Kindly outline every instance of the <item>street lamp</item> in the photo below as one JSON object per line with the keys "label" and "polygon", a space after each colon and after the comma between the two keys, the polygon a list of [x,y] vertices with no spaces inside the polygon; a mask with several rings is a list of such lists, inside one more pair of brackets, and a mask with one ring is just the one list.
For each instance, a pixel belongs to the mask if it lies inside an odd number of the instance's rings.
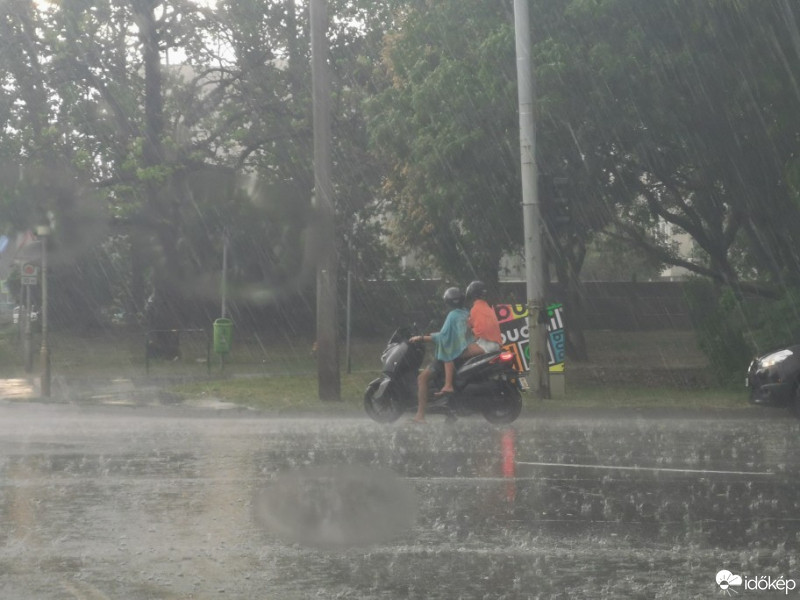
{"label": "street lamp", "polygon": [[41,328],[42,334],[41,357],[42,370],[41,381],[41,393],[43,397],[50,397],[51,393],[51,385],[50,356],[48,344],[48,299],[47,276],[47,239],[51,232],[51,228],[47,225],[40,225],[36,227],[36,235],[40,238],[42,250],[41,257],[42,284],[41,291],[42,295],[41,304]]}

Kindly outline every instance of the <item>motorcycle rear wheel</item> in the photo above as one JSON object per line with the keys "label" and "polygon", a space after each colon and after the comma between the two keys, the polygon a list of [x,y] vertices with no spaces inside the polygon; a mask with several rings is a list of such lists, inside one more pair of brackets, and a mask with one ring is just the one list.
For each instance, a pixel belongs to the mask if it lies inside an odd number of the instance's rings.
{"label": "motorcycle rear wheel", "polygon": [[368,416],[378,423],[391,423],[399,419],[403,412],[393,386],[391,385],[385,390],[383,395],[379,400],[373,397],[380,384],[379,380],[370,384],[365,391],[364,400],[364,407]]}
{"label": "motorcycle rear wheel", "polygon": [[522,412],[522,397],[518,388],[510,382],[506,382],[502,389],[493,397],[488,405],[483,409],[482,414],[487,421],[493,424],[508,424],[516,420]]}

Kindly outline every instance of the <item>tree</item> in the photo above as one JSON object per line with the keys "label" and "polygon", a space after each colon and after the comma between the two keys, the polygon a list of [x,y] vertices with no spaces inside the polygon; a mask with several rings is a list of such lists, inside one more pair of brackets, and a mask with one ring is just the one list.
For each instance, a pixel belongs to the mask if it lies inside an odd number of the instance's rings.
{"label": "tree", "polygon": [[[565,13],[569,26],[558,30],[561,49],[569,47],[570,56],[554,73],[566,77],[574,94],[584,106],[583,117],[570,122],[592,123],[588,131],[577,130],[575,138],[589,164],[598,165],[593,183],[602,193],[624,238],[663,261],[681,266],[737,289],[768,293],[770,282],[792,281],[798,272],[796,260],[788,251],[800,233],[791,225],[798,215],[794,195],[784,176],[793,159],[794,138],[798,128],[796,95],[792,87],[800,65],[791,37],[797,22],[789,7],[780,3],[665,0],[645,3],[617,0],[597,4],[575,0]],[[687,261],[657,242],[651,234],[660,219],[688,232],[704,255],[700,261]],[[742,280],[746,272],[733,259],[737,245],[748,247],[749,263],[763,275],[760,284]]]}
{"label": "tree", "polygon": [[[45,9],[24,1],[3,4],[3,62],[8,72],[1,105],[9,133],[0,145],[2,155],[27,165],[28,174],[48,153],[64,162],[59,168],[39,172],[63,172],[63,179],[79,181],[97,207],[108,209],[105,224],[93,227],[93,241],[107,236],[115,267],[110,287],[123,293],[128,313],[141,311],[151,290],[162,298],[158,327],[193,315],[218,294],[213,275],[218,272],[223,230],[236,231],[231,250],[233,283],[245,303],[270,301],[302,291],[314,260],[314,216],[310,209],[311,177],[308,36],[303,24],[307,8],[292,1],[220,2],[211,10],[186,1],[176,3],[66,0]],[[381,178],[367,150],[363,121],[355,109],[371,85],[367,74],[388,8],[370,12],[367,2],[351,1],[336,3],[339,16],[333,33],[337,113],[334,125],[340,143],[335,158],[342,174],[337,184],[337,211],[342,233],[352,237],[365,274],[379,272],[381,252],[373,252],[380,233],[371,189]],[[4,219],[25,228],[53,207],[49,192],[41,187],[42,205],[31,202],[31,190],[21,191],[14,166],[3,187]],[[56,210],[60,223],[68,220],[63,211]],[[179,57],[179,65],[169,64],[170,57]]]}
{"label": "tree", "polygon": [[[496,279],[500,256],[521,247],[518,127],[512,3],[463,2],[412,3],[398,30],[386,40],[386,69],[391,85],[369,102],[373,142],[392,165],[385,188],[397,223],[397,236],[408,249],[420,249],[436,257],[438,266],[458,279],[478,275],[490,281]],[[585,109],[581,101],[573,100],[566,81],[554,86],[554,79],[563,74],[563,65],[549,66],[560,47],[552,42],[551,31],[563,25],[566,1],[540,3],[535,7],[534,48],[537,88],[537,145],[544,150],[536,157],[546,217],[554,212],[560,196],[569,205],[571,218],[559,226],[548,218],[549,254],[557,271],[564,277],[580,270],[586,237],[609,221],[608,211],[590,185],[594,172],[589,171],[580,147],[575,144],[572,113]],[[538,86],[540,67],[544,84]]]}
{"label": "tree", "polygon": [[394,234],[404,248],[433,256],[446,273],[462,281],[477,277],[496,282],[500,256],[521,240],[519,180],[511,175],[518,168],[517,151],[514,147],[516,125],[513,26],[509,3],[455,2],[414,2],[402,19],[400,29],[388,37],[384,53],[386,76],[392,85],[377,94],[368,106],[373,144],[391,167],[383,189],[396,227]]}
{"label": "tree", "polygon": [[[661,262],[684,267],[716,283],[720,306],[719,315],[705,315],[717,323],[704,335],[715,342],[704,346],[725,351],[726,345],[717,343],[742,326],[731,322],[730,297],[741,303],[748,292],[779,298],[795,285],[799,271],[796,254],[798,213],[797,192],[792,179],[797,163],[795,153],[798,120],[796,83],[798,74],[797,19],[789,3],[664,0],[644,3],[626,0],[597,3],[575,0],[565,5],[560,26],[552,29],[552,38],[540,44],[542,81],[544,110],[571,132],[587,171],[588,181],[613,226],[606,231]],[[688,260],[676,254],[656,233],[665,221],[693,237],[698,256]],[[731,364],[725,357],[715,363]]]}
{"label": "tree", "polygon": [[81,100],[70,96],[67,86],[56,92],[56,85],[67,80],[69,74],[59,73],[58,65],[53,64],[47,37],[40,33],[52,25],[52,21],[37,11],[32,3],[6,2],[0,10],[0,35],[3,41],[1,62],[6,75],[2,98],[5,135],[1,149],[5,167],[0,182],[4,219],[9,229],[23,230],[53,219],[56,224],[52,245],[53,284],[59,289],[59,300],[52,305],[54,318],[64,320],[71,307],[80,307],[71,318],[75,323],[91,323],[97,316],[97,308],[108,296],[108,283],[101,275],[104,258],[94,250],[104,239],[106,216],[102,202],[92,188],[84,154],[70,127],[58,118],[70,104],[80,112]]}
{"label": "tree", "polygon": [[[437,266],[449,276],[463,282],[478,277],[490,283],[497,280],[501,256],[522,250],[521,194],[513,17],[511,2],[488,3],[471,1],[412,2],[397,31],[388,37],[384,55],[389,86],[369,102],[373,144],[391,166],[383,189],[395,224],[395,238],[405,249],[433,257]],[[591,233],[604,227],[611,217],[606,205],[591,184],[596,169],[589,166],[575,140],[570,111],[584,110],[562,81],[553,89],[537,90],[537,165],[540,175],[540,195],[547,224],[546,253],[558,279],[566,285],[571,306],[570,349],[572,357],[586,356],[581,332],[579,274]],[[552,60],[551,53],[560,49],[551,43],[551,30],[562,26],[566,1],[547,1],[535,6],[533,57],[536,70]],[[570,219],[557,225],[555,215],[561,199],[570,207]],[[546,82],[559,70],[551,68],[545,76]]]}

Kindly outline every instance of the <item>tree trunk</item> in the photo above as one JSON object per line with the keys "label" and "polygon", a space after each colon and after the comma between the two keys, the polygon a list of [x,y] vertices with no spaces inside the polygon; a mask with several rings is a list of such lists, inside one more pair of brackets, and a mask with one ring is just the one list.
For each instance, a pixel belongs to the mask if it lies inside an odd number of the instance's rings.
{"label": "tree trunk", "polygon": [[563,286],[564,298],[554,299],[564,304],[565,311],[564,315],[567,357],[578,362],[585,362],[589,360],[589,355],[584,333],[585,325],[585,318],[583,305],[584,292],[579,277],[580,270],[585,254],[583,250],[578,251],[577,255],[568,255],[568,251],[559,251],[559,255],[553,261],[559,283]]}
{"label": "tree trunk", "polygon": [[[150,233],[158,248],[160,260],[153,263],[154,274],[152,281],[154,292],[148,303],[146,314],[148,325],[151,329],[163,331],[180,328],[182,292],[176,284],[181,274],[176,241],[180,238],[179,205],[172,175],[168,172],[162,142],[166,135],[163,113],[163,96],[160,54],[160,37],[154,11],[160,0],[144,0],[133,4],[142,47],[145,83],[145,130],[142,153],[145,175],[144,185],[146,210],[151,229]],[[173,336],[164,334],[165,338],[159,340],[157,353],[168,358],[177,357],[177,350],[174,346]]]}
{"label": "tree trunk", "polygon": [[578,278],[574,277],[567,282],[565,304],[567,308],[565,315],[566,353],[569,358],[577,362],[586,362],[590,359],[584,333],[585,327],[584,297],[583,288]]}

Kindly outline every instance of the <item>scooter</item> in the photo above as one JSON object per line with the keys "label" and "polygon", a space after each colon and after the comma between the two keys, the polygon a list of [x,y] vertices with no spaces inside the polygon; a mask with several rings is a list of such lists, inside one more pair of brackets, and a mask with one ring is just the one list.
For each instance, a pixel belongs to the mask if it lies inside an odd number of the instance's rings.
{"label": "scooter", "polygon": [[[517,419],[522,409],[521,391],[528,389],[526,378],[515,370],[513,353],[504,351],[496,351],[483,354],[455,363],[454,392],[440,397],[434,394],[443,386],[443,373],[438,377],[431,378],[426,412],[432,414],[445,414],[449,419],[479,413],[488,421],[495,424],[507,424]],[[378,423],[394,423],[404,412],[417,410],[417,379],[425,354],[425,347],[423,342],[410,342],[410,328],[403,327],[396,330],[389,340],[381,358],[383,364],[382,375],[368,384],[363,398],[366,414]]]}

